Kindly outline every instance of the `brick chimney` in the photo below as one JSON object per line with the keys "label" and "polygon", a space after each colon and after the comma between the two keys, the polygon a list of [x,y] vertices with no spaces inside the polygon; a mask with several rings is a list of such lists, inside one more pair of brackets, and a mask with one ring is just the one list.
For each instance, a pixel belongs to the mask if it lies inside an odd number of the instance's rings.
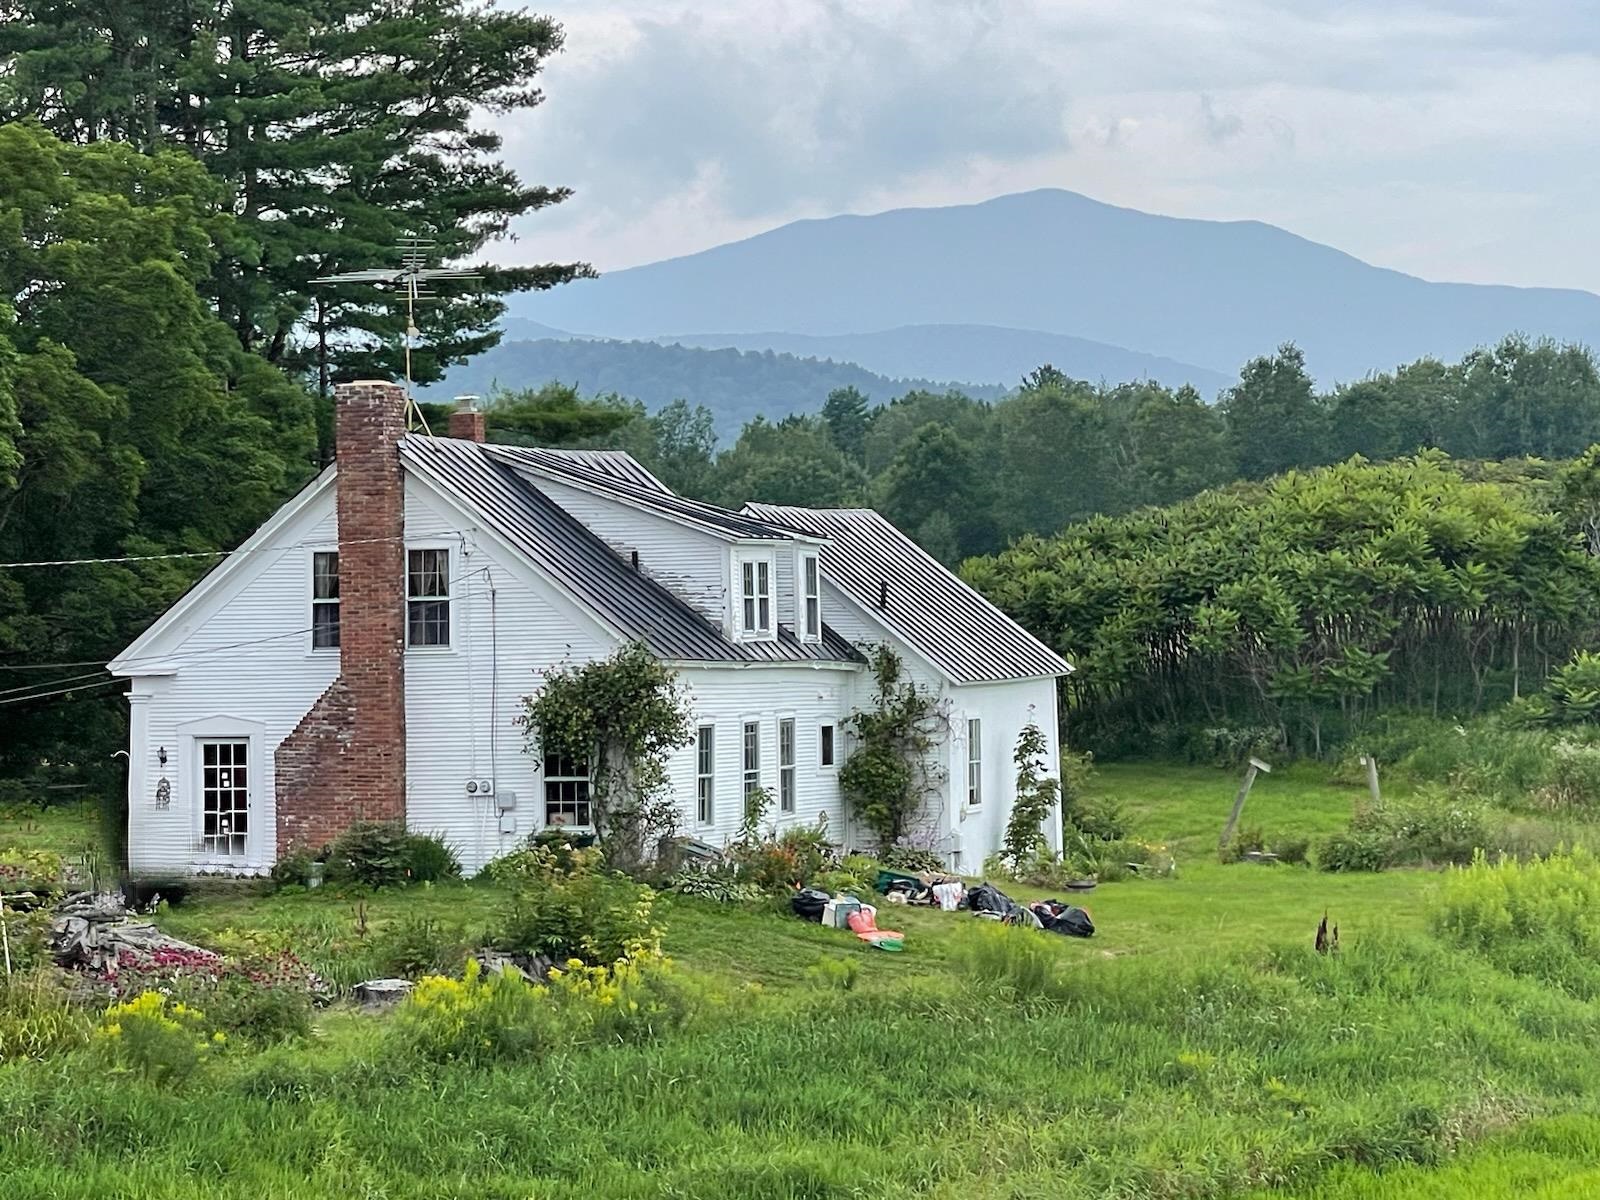
{"label": "brick chimney", "polygon": [[404,486],[398,444],[405,431],[405,390],[381,380],[338,385],[335,400],[336,498],[339,545],[340,674],[274,754],[279,856],[294,846],[318,848],[356,821],[405,819],[406,747],[404,668],[405,606]]}
{"label": "brick chimney", "polygon": [[456,398],[455,407],[449,415],[448,430],[450,438],[468,440],[483,444],[486,440],[486,422],[485,415],[477,406],[477,396],[464,395]]}

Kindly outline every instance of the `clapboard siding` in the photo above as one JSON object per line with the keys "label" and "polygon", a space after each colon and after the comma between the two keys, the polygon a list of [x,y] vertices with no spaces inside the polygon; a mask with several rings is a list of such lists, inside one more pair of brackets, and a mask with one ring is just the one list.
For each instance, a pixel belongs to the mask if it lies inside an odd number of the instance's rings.
{"label": "clapboard siding", "polygon": [[[838,786],[837,766],[826,771],[819,766],[819,730],[823,723],[839,724],[852,710],[860,672],[798,669],[690,669],[682,672],[695,722],[714,725],[716,763],[714,821],[708,827],[697,822],[696,757],[693,743],[677,752],[669,763],[673,791],[682,819],[682,832],[721,847],[738,835],[743,816],[743,725],[747,719],[760,724],[760,781],[774,797],[764,823],[773,829],[816,824],[821,817],[834,838],[846,838],[847,828]],[[781,813],[778,802],[778,721],[787,716],[796,720],[796,802],[793,814]]]}
{"label": "clapboard siding", "polygon": [[[542,816],[540,762],[525,750],[521,699],[537,690],[540,672],[560,664],[587,662],[616,648],[531,570],[470,529],[452,557],[452,645],[449,650],[413,649],[406,654],[408,823],[413,829],[442,835],[455,849],[470,873],[538,828]],[[460,516],[428,487],[412,481],[407,490],[406,521],[408,544],[434,540],[447,545],[462,524]],[[515,832],[502,835],[495,800],[466,793],[468,779],[492,779],[497,795],[509,790],[516,795]]]}
{"label": "clapboard siding", "polygon": [[[149,697],[135,702],[144,731],[130,742],[130,867],[140,872],[188,871],[207,862],[197,844],[200,833],[199,767],[194,760],[194,743],[208,736],[251,738],[251,829],[246,866],[263,869],[275,858],[275,813],[271,753],[338,674],[338,654],[310,651],[310,567],[314,543],[331,547],[336,539],[333,491],[329,488],[279,530],[272,541],[284,550],[249,555],[221,596],[189,613],[189,622],[163,650],[162,661],[176,667],[176,675],[133,677],[133,693]],[[157,789],[164,778],[170,787],[169,807],[157,809]],[[168,763],[158,762],[164,749]]]}

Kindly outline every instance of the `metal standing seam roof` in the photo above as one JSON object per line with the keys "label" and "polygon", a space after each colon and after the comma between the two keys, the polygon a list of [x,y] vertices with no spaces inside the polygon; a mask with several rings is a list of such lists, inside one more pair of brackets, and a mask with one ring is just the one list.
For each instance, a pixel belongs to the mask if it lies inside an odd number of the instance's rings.
{"label": "metal standing seam roof", "polygon": [[493,529],[626,636],[640,639],[662,658],[676,661],[737,662],[862,662],[862,654],[825,623],[821,643],[801,642],[789,628],[780,627],[776,642],[734,642],[698,610],[644,572],[635,569],[599,537],[483,445],[465,440],[408,436],[400,442],[403,458],[475,509]]}
{"label": "metal standing seam roof", "polygon": [[675,495],[665,484],[627,452],[618,450],[507,446],[496,444],[494,450],[514,452],[519,459],[531,463],[548,464],[552,469],[566,473],[575,469],[586,474],[594,474],[670,496]]}
{"label": "metal standing seam roof", "polygon": [[[560,482],[597,491],[652,511],[691,522],[720,535],[737,539],[791,541],[808,535],[750,515],[682,497],[666,489],[628,455],[618,451],[606,470],[591,463],[562,459],[556,455],[570,453],[486,443],[482,448],[492,457],[507,464],[550,475]],[[654,482],[654,487],[626,477],[634,472],[621,467],[616,460],[623,459]]]}
{"label": "metal standing seam roof", "polygon": [[[820,566],[827,579],[959,684],[1067,675],[1073,667],[938,562],[876,511],[865,509],[820,510],[765,504],[748,504],[747,512],[830,540],[820,551]],[[886,583],[886,604],[878,604]]]}

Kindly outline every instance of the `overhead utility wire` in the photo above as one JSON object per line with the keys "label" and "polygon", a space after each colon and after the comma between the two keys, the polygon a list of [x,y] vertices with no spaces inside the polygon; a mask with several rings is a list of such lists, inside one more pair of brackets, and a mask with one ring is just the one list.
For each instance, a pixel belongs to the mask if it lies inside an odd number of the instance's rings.
{"label": "overhead utility wire", "polygon": [[[300,542],[224,550],[193,552],[174,552],[158,554],[9,562],[0,562],[0,569],[15,569],[127,563],[169,560],[226,557],[238,554],[260,553],[306,547],[328,545],[328,539],[312,539]],[[404,541],[405,535],[347,540],[341,545],[356,545]],[[435,535],[452,534],[460,536],[464,531],[454,530]]]}

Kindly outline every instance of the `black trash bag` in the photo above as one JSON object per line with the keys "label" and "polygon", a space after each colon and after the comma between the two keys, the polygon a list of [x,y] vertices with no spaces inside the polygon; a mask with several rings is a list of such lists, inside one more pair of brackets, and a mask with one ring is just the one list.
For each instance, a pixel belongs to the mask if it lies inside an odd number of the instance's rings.
{"label": "black trash bag", "polygon": [[1069,936],[1088,938],[1094,935],[1095,927],[1089,913],[1083,908],[1065,903],[1055,899],[1034,903],[1031,907],[1045,930]]}
{"label": "black trash bag", "polygon": [[1038,918],[988,882],[984,882],[967,892],[967,905],[974,914],[989,913],[997,914],[1003,922],[1010,924],[1031,924],[1036,926],[1041,923]]}
{"label": "black trash bag", "polygon": [[791,907],[795,914],[803,919],[818,923],[822,920],[823,910],[831,898],[828,893],[812,888],[802,888],[791,899]]}

